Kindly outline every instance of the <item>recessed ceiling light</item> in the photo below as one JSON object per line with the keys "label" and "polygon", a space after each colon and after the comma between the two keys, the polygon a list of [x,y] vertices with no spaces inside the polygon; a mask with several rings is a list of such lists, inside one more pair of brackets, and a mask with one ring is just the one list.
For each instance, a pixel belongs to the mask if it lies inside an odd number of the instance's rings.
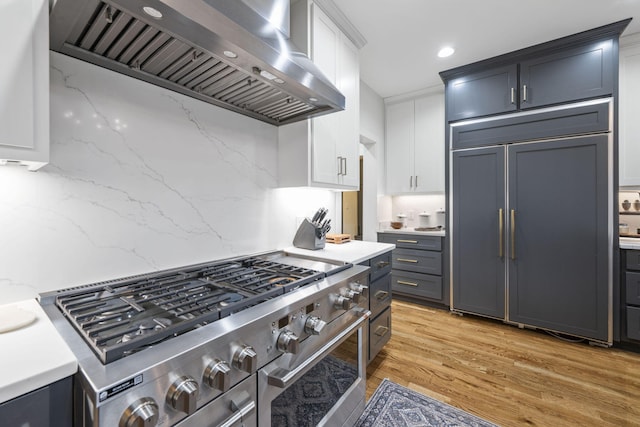
{"label": "recessed ceiling light", "polygon": [[161,19],[163,16],[161,12],[156,9],[151,7],[145,6],[144,8],[143,6],[143,11],[148,15],[156,19]]}
{"label": "recessed ceiling light", "polygon": [[237,58],[238,56],[235,52],[227,50],[226,49],[223,53],[226,57],[233,58]]}
{"label": "recessed ceiling light", "polygon": [[438,57],[444,58],[445,57],[451,56],[455,51],[452,47],[443,47],[438,53]]}

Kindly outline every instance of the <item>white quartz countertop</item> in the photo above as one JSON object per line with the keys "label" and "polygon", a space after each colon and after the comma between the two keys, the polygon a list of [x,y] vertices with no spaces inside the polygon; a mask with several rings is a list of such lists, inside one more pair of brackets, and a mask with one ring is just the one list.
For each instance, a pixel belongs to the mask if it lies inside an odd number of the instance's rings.
{"label": "white quartz countertop", "polygon": [[626,237],[620,237],[619,240],[619,247],[622,249],[631,249],[640,250],[640,238]]}
{"label": "white quartz countertop", "polygon": [[292,247],[283,250],[290,253],[304,256],[313,257],[334,261],[356,264],[394,249],[395,245],[391,244],[365,241],[350,241],[350,242],[339,244],[326,243],[325,248],[317,250],[311,250]]}
{"label": "white quartz countertop", "polygon": [[382,233],[406,234],[412,234],[432,236],[440,236],[442,237],[447,236],[445,230],[435,231],[416,231],[414,228],[408,227],[407,228],[395,229],[382,229],[377,232]]}
{"label": "white quartz countertop", "polygon": [[31,299],[10,304],[0,305],[0,312],[8,313],[16,311],[25,311],[34,314],[36,318],[32,323],[17,329],[0,334],[0,396],[0,403],[4,402],[62,379],[75,373],[77,369],[77,360],[42,309],[40,305],[35,299]]}

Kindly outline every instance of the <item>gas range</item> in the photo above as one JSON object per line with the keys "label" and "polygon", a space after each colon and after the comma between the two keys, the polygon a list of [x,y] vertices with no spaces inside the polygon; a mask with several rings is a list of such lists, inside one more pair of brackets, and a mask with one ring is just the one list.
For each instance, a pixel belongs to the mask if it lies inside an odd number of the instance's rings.
{"label": "gas range", "polygon": [[[243,413],[228,408],[241,406],[244,401],[258,402],[256,371],[276,359],[288,354],[294,364],[296,358],[320,348],[356,319],[367,315],[367,269],[362,267],[303,258],[279,251],[233,258],[77,287],[40,295],[41,305],[78,359],[79,371],[75,379],[75,424],[83,426],[191,425],[188,420],[217,400],[225,401],[224,408],[236,416]],[[252,417],[248,412],[242,416],[243,422]]]}

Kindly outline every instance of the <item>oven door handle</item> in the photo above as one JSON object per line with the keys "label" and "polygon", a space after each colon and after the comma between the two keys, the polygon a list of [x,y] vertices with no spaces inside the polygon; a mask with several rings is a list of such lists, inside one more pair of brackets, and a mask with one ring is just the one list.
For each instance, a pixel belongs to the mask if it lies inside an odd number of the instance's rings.
{"label": "oven door handle", "polygon": [[[249,414],[256,408],[256,403],[252,400],[245,404],[244,406],[240,407],[238,403],[234,400],[232,400],[231,405],[232,410],[234,410],[234,413],[220,424],[219,427],[231,427],[240,421]],[[248,400],[250,398],[246,392]]]}
{"label": "oven door handle", "polygon": [[288,370],[283,368],[279,368],[268,374],[268,384],[277,387],[284,389],[294,382],[310,368],[314,365],[317,360],[323,358],[340,345],[343,340],[362,325],[369,317],[371,312],[367,311],[361,315],[358,319],[321,348],[312,356],[303,361],[299,366],[292,370]]}

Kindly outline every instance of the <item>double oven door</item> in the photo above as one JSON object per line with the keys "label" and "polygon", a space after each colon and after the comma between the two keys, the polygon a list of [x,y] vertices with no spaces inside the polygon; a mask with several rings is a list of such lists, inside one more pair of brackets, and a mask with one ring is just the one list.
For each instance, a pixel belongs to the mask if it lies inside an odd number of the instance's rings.
{"label": "double oven door", "polygon": [[268,426],[279,427],[351,426],[364,410],[366,391],[366,357],[365,352],[368,346],[366,325],[370,313],[366,311],[350,311],[328,324],[320,335],[310,337],[301,343],[300,350],[297,355],[287,354],[277,359],[258,371],[258,418],[260,427]]}

